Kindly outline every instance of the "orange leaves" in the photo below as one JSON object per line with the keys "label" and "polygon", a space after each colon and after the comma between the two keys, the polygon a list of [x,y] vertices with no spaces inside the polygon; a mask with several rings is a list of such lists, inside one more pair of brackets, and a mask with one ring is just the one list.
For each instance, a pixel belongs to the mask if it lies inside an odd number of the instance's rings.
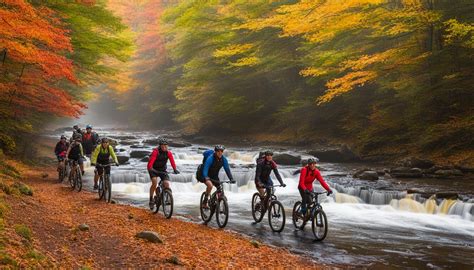
{"label": "orange leaves", "polygon": [[374,71],[354,71],[356,72],[351,72],[342,77],[331,80],[326,85],[328,89],[325,94],[317,99],[318,104],[325,103],[331,101],[335,97],[347,92],[358,86],[362,86],[367,83],[372,81],[376,78],[378,74]]}

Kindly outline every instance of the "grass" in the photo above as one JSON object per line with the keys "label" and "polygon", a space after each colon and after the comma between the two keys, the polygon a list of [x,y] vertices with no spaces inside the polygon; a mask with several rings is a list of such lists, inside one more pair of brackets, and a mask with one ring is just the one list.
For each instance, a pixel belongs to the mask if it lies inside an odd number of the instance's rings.
{"label": "grass", "polygon": [[18,266],[18,263],[12,258],[7,254],[2,252],[0,252],[0,265],[10,265],[16,267]]}
{"label": "grass", "polygon": [[13,228],[15,228],[15,232],[22,237],[27,240],[30,241],[32,240],[32,233],[31,231],[26,225],[22,224],[18,224]]}
{"label": "grass", "polygon": [[21,194],[31,196],[33,195],[33,191],[32,188],[25,184],[21,182],[16,182],[11,186],[14,188],[18,189]]}
{"label": "grass", "polygon": [[45,256],[37,250],[31,249],[24,255],[24,258],[28,259],[32,259],[35,260],[40,261],[45,259]]}

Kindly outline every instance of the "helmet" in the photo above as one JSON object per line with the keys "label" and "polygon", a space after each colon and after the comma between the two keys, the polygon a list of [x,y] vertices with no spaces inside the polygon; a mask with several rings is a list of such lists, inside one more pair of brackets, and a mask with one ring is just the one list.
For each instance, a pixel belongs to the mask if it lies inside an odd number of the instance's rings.
{"label": "helmet", "polygon": [[109,142],[108,138],[102,138],[101,141],[101,143],[108,143]]}
{"label": "helmet", "polygon": [[79,126],[77,124],[73,126],[73,129],[77,130],[78,128],[79,130]]}
{"label": "helmet", "polygon": [[222,145],[216,145],[214,149],[214,151],[220,151],[218,150],[224,151],[225,149],[226,148]]}
{"label": "helmet", "polygon": [[60,139],[62,140],[63,139],[67,139],[66,136],[62,135],[61,135]]}
{"label": "helmet", "polygon": [[168,145],[168,141],[164,138],[160,138],[159,141],[159,145]]}
{"label": "helmet", "polygon": [[264,155],[267,156],[273,156],[273,152],[270,150],[268,150],[264,152]]}
{"label": "helmet", "polygon": [[320,160],[317,158],[309,158],[307,164],[308,162],[308,166],[310,164],[314,164]]}
{"label": "helmet", "polygon": [[90,124],[86,126],[86,129],[92,129],[92,124],[91,126]]}

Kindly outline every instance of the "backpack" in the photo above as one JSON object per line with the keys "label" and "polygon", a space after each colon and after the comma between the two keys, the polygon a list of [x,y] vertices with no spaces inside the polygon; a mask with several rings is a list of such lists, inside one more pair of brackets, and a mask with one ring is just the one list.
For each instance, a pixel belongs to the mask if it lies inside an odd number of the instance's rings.
{"label": "backpack", "polygon": [[208,157],[212,155],[215,152],[212,150],[205,150],[207,151],[203,152],[203,160],[202,164],[199,165],[196,172],[196,179],[199,181],[204,181],[203,172],[204,164]]}

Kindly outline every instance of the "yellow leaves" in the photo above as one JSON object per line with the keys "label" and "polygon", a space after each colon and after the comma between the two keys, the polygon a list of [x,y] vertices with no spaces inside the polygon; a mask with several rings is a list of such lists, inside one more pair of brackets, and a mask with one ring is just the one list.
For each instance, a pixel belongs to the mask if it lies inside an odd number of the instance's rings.
{"label": "yellow leaves", "polygon": [[217,49],[213,54],[213,56],[217,58],[234,56],[235,55],[245,53],[247,52],[255,46],[252,44],[246,43],[248,44],[242,44],[230,45],[221,49]]}
{"label": "yellow leaves", "polygon": [[309,67],[305,69],[304,69],[299,72],[300,75],[304,77],[316,77],[324,75],[328,73],[327,70],[321,68]]}
{"label": "yellow leaves", "polygon": [[446,44],[450,45],[458,42],[461,46],[468,48],[474,48],[474,24],[466,23],[461,23],[455,19],[450,19],[444,23],[446,30],[447,34],[444,36]]}
{"label": "yellow leaves", "polygon": [[356,71],[361,70],[373,64],[378,63],[382,63],[393,57],[396,57],[399,50],[395,49],[391,49],[380,53],[376,53],[371,55],[364,55],[359,58],[360,59],[354,60],[348,60],[343,63],[342,71],[343,70],[351,69]]}
{"label": "yellow leaves", "polygon": [[351,72],[342,77],[331,80],[326,85],[328,89],[325,94],[317,99],[317,103],[321,104],[329,102],[334,98],[351,90],[355,87],[362,86],[367,83],[373,80],[377,77],[377,73],[374,71],[354,71],[356,72]]}

